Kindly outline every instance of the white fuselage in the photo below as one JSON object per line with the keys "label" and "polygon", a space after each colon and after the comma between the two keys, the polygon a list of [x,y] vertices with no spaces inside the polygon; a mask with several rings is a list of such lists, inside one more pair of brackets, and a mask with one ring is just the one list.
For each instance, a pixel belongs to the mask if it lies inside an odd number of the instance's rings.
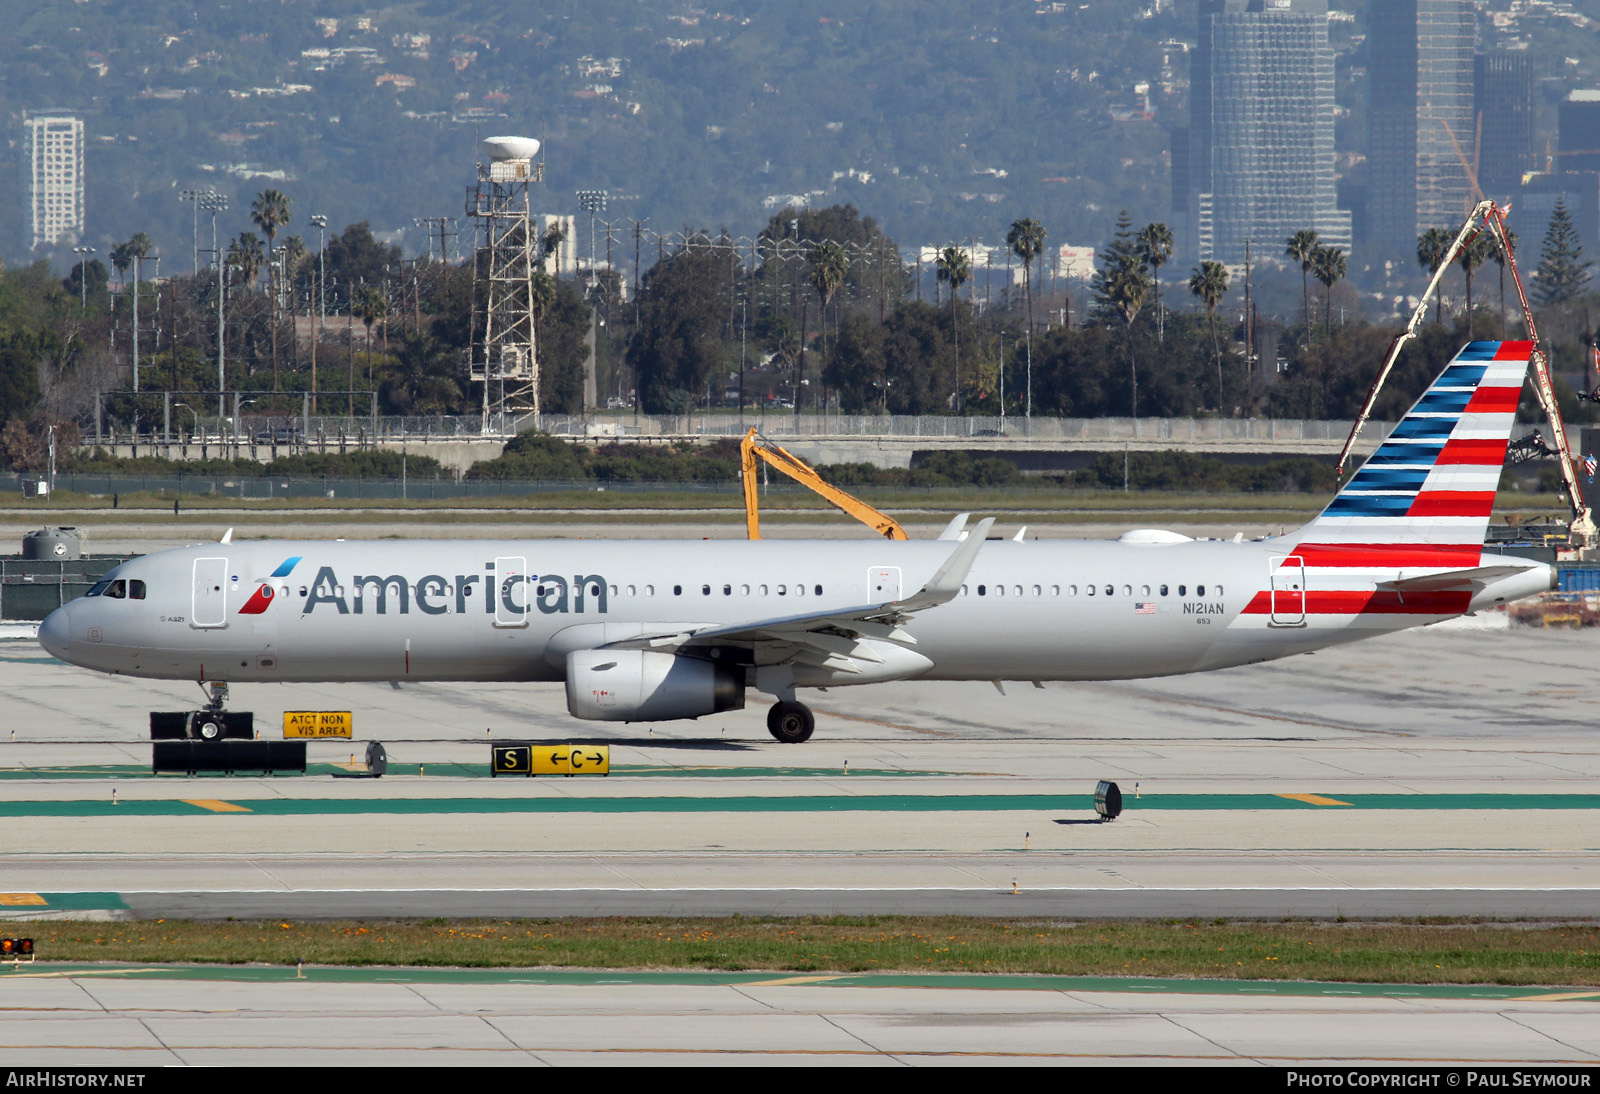
{"label": "white fuselage", "polygon": [[[144,595],[80,597],[52,615],[41,628],[41,642],[63,660],[101,671],[156,678],[243,682],[491,680],[558,681],[571,651],[635,637],[897,601],[922,587],[952,552],[946,541],[560,541],[267,542],[207,544],[141,556],[108,573]],[[1347,604],[1387,575],[1337,574],[1341,611],[1319,612],[1318,577],[1282,569],[1295,537],[1254,542],[1192,541],[1165,543],[994,540],[983,545],[957,597],[903,624],[917,658],[876,673],[811,674],[803,683],[835,686],[903,676],[956,680],[1078,680],[1132,678],[1202,671],[1270,659],[1443,619],[1550,587],[1551,567],[1537,564],[1482,589],[1410,597],[1365,611]]]}

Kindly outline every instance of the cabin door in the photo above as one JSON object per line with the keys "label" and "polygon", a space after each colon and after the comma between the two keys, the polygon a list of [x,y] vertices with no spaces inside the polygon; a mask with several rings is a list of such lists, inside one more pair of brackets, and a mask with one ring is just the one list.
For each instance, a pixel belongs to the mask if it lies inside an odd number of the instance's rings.
{"label": "cabin door", "polygon": [[1302,557],[1295,555],[1275,557],[1269,563],[1271,570],[1271,585],[1270,624],[1274,626],[1306,626],[1306,614],[1305,569]]}

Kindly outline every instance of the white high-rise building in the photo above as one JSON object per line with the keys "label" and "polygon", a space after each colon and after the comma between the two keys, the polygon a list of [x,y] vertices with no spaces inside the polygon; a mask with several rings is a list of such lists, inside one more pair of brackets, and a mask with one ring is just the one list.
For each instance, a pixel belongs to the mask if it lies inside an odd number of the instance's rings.
{"label": "white high-rise building", "polygon": [[75,244],[84,232],[84,125],[80,118],[58,115],[29,116],[25,121],[29,162],[32,247]]}

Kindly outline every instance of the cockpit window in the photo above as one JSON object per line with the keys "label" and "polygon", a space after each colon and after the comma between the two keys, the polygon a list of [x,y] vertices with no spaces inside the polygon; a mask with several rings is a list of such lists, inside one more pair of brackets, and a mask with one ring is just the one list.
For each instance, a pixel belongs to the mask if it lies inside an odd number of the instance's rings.
{"label": "cockpit window", "polygon": [[130,579],[128,584],[129,592],[129,599],[142,600],[146,598],[146,584],[143,580]]}
{"label": "cockpit window", "polygon": [[112,598],[123,599],[127,596],[126,580],[117,579],[110,582],[108,587],[102,595]]}
{"label": "cockpit window", "polygon": [[84,595],[87,597],[97,597],[103,595],[113,582],[109,580],[102,580],[95,583]]}

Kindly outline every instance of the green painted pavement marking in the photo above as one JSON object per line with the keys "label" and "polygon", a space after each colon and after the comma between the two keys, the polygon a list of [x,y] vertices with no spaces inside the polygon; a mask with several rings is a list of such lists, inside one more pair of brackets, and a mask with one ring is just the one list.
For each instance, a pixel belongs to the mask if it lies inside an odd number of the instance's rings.
{"label": "green painted pavement marking", "polygon": [[39,897],[44,903],[10,903],[0,900],[0,913],[8,913],[71,910],[128,910],[128,906],[117,892],[78,892],[58,893],[40,892],[22,895]]}
{"label": "green painted pavement marking", "polygon": [[[804,970],[743,972],[430,968],[375,966],[305,966],[302,978],[321,983],[526,984],[573,986],[785,986],[785,982],[800,986],[1210,995],[1265,994],[1283,996],[1396,997],[1406,998],[1574,1001],[1600,997],[1600,988],[1509,987],[1494,985],[1415,985],[1246,980],[1169,979],[1007,974],[830,973]],[[0,969],[0,977],[80,977],[277,982],[301,978],[295,966],[131,965],[40,962]]]}
{"label": "green painted pavement marking", "polygon": [[[611,776],[649,777],[788,778],[844,777],[844,769],[837,767],[793,767],[642,766],[612,765]],[[156,778],[149,765],[49,765],[0,768],[0,780],[114,778],[123,779]],[[427,775],[474,778],[493,778],[487,764],[447,762],[401,764],[390,761],[387,773],[397,776]],[[852,769],[848,777],[964,777],[975,773],[894,769]],[[307,763],[306,776],[329,776],[350,772],[349,763]],[[500,776],[509,779],[525,776]]]}
{"label": "green painted pavement marking", "polygon": [[[291,816],[377,814],[410,815],[518,813],[722,813],[1008,811],[1093,813],[1093,798],[1087,795],[988,794],[980,795],[858,795],[579,797],[482,798],[464,797],[346,799],[231,798],[246,811],[224,814],[178,799],[62,800],[31,800],[0,802],[0,817],[219,816]],[[1600,810],[1600,795],[1491,794],[1343,795],[1348,806],[1318,806],[1273,795],[1251,795],[1177,795],[1141,799],[1124,810],[1127,816],[1142,810],[1225,810],[1306,809],[1336,812],[1349,809],[1556,810]],[[563,780],[564,790],[578,784]]]}

